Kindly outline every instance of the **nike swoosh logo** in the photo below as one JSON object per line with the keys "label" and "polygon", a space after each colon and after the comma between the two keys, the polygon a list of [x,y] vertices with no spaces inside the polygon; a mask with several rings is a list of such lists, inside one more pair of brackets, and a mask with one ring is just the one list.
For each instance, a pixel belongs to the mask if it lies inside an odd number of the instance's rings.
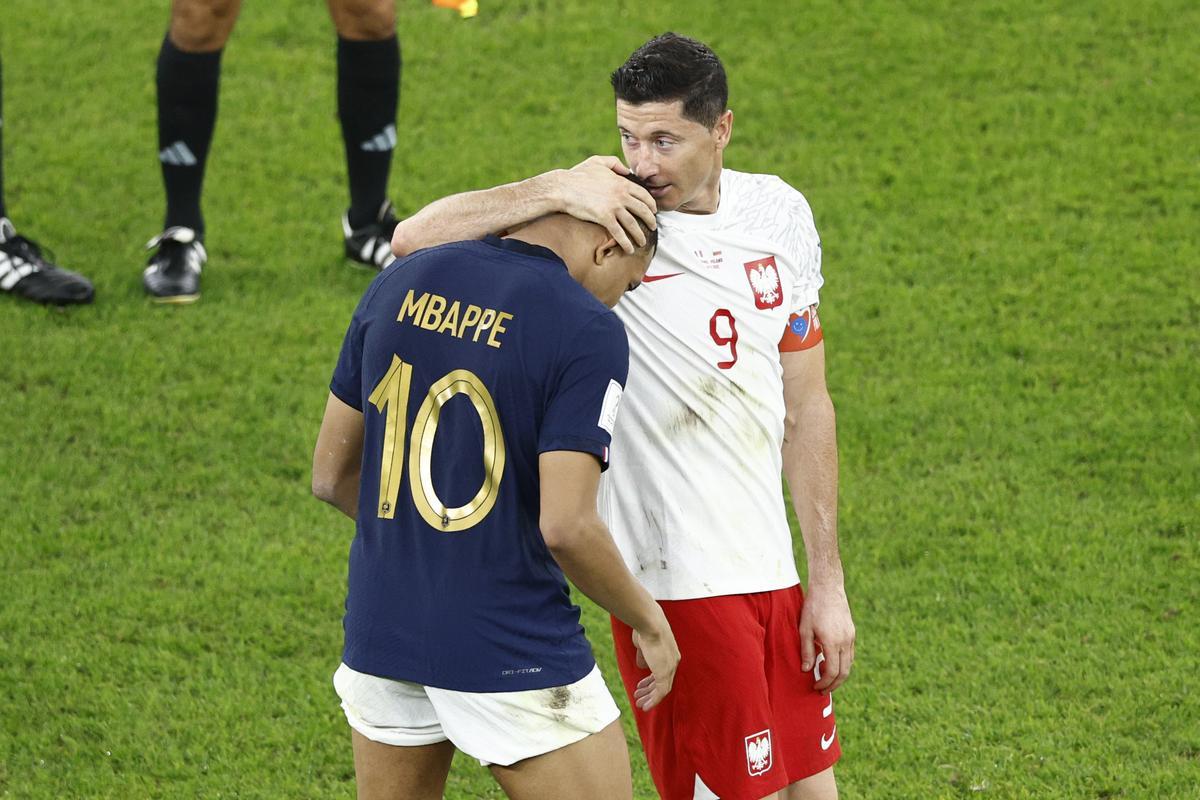
{"label": "nike swoosh logo", "polygon": [[684,273],[669,273],[671,274],[653,275],[644,275],[641,282],[646,283],[661,280],[672,277],[676,277]]}
{"label": "nike swoosh logo", "polygon": [[827,739],[823,734],[821,737],[820,743],[822,751],[830,749],[836,734],[836,724]]}

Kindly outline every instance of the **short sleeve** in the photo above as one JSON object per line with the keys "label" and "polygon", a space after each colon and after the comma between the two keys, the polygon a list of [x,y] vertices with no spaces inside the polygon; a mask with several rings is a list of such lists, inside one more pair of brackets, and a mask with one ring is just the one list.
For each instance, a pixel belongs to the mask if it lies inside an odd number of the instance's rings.
{"label": "short sleeve", "polygon": [[789,216],[786,235],[787,259],[792,268],[791,278],[792,282],[791,301],[789,311],[793,314],[800,314],[809,307],[819,305],[819,291],[823,284],[821,243],[810,206],[802,194],[785,183],[788,199]]}
{"label": "short sleeve", "polygon": [[814,236],[813,241],[804,247],[796,256],[799,268],[793,285],[791,309],[791,313],[798,314],[808,307],[819,305],[819,291],[823,284],[821,269],[822,252],[820,241]]}
{"label": "short sleeve", "polygon": [[352,318],[345,336],[334,372],[330,384],[330,391],[343,402],[361,412],[363,408],[362,389],[362,364],[364,329],[360,317],[361,305]]}
{"label": "short sleeve", "polygon": [[607,468],[612,433],[628,373],[628,340],[623,326],[612,312],[598,317],[579,331],[570,343],[564,346],[556,379],[547,389],[546,405],[538,442],[539,453],[561,450],[585,452],[595,455],[601,463],[602,470]]}

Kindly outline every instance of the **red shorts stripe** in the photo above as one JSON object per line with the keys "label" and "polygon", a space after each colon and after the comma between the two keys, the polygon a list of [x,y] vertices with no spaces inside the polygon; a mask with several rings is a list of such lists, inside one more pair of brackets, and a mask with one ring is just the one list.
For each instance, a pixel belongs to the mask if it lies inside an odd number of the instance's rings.
{"label": "red shorts stripe", "polygon": [[831,697],[813,690],[814,675],[801,669],[798,625],[804,597],[799,586],[777,591],[679,601],[660,601],[682,653],[671,694],[656,708],[644,713],[632,705],[632,691],[648,671],[637,668],[631,630],[616,618],[612,622],[619,668],[634,714],[652,776],[663,800],[694,800],[699,779],[720,800],[756,800],[833,766],[840,754]]}

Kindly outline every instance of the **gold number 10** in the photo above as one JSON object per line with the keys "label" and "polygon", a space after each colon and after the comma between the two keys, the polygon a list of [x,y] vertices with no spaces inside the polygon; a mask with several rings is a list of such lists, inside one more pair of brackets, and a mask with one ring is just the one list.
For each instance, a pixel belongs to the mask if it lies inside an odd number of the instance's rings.
{"label": "gold number 10", "polygon": [[[494,507],[505,464],[505,444],[493,398],[478,376],[467,370],[459,369],[450,372],[430,387],[414,419],[408,463],[409,482],[414,504],[423,518],[431,527],[446,532],[464,531],[480,523]],[[442,407],[457,394],[465,394],[478,414],[482,425],[484,478],[482,486],[469,502],[459,507],[447,508],[440,500],[433,485],[431,471],[432,453]],[[369,400],[386,418],[380,474],[378,518],[393,519],[402,478],[412,366],[394,355],[390,368],[371,393]]]}

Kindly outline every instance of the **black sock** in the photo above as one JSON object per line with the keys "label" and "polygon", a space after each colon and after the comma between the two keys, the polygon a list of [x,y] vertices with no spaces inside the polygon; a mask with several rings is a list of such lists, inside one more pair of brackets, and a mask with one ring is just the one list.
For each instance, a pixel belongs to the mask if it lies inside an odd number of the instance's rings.
{"label": "black sock", "polygon": [[201,236],[204,231],[204,222],[200,207],[201,192],[206,160],[216,120],[221,50],[204,53],[191,53],[180,50],[168,38],[164,38],[157,65],[158,147],[167,202],[165,227],[182,226],[193,228]]}
{"label": "black sock", "polygon": [[3,137],[2,139],[3,127],[2,80],[2,65],[0,65],[0,217],[6,217],[7,215],[4,198],[3,169]]}
{"label": "black sock", "polygon": [[355,41],[338,37],[337,56],[338,82],[338,112],[344,140],[350,191],[349,223],[354,229],[374,221],[386,197],[392,153],[397,141],[395,125],[399,95],[401,61],[398,37],[375,41]]}

